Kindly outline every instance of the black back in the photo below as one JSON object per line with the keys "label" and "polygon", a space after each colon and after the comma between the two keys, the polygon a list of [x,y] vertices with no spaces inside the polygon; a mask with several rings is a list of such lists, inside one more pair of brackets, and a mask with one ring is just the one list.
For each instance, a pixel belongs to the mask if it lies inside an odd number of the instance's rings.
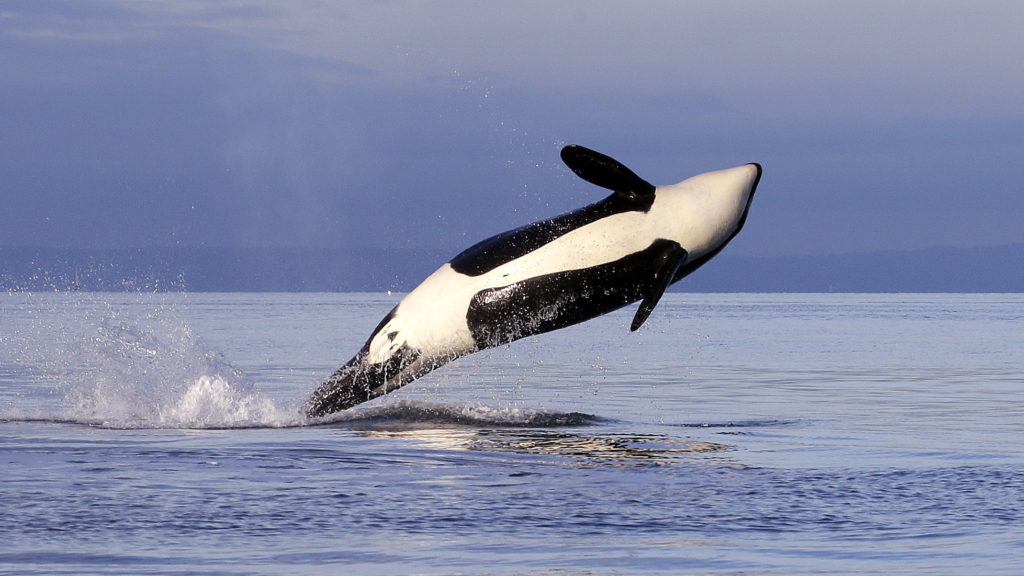
{"label": "black back", "polygon": [[580,146],[570,145],[562,149],[561,157],[573,171],[587,181],[614,191],[612,195],[598,202],[572,212],[544,220],[493,236],[470,247],[451,260],[450,264],[456,272],[470,276],[482,275],[506,263],[521,257],[574,230],[608,216],[629,211],[647,212],[653,203],[655,187],[637,176],[622,164],[607,156]]}

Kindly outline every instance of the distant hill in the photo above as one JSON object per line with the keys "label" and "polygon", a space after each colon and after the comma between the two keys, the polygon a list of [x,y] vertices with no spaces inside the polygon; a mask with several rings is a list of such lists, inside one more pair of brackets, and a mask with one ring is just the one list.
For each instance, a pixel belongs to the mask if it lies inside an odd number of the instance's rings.
{"label": "distant hill", "polygon": [[[184,247],[107,250],[0,247],[0,290],[166,291],[339,292],[356,291],[407,291],[454,254],[435,250],[274,248],[222,248]],[[734,257],[725,253],[673,288],[681,291],[709,292],[1024,292],[1024,244],[995,247],[961,249],[954,248],[794,257]]]}
{"label": "distant hill", "polygon": [[684,290],[702,292],[867,292],[1024,292],[1024,244],[995,247],[969,248],[935,248],[911,251],[892,251],[835,255],[757,258],[720,256],[677,285]]}

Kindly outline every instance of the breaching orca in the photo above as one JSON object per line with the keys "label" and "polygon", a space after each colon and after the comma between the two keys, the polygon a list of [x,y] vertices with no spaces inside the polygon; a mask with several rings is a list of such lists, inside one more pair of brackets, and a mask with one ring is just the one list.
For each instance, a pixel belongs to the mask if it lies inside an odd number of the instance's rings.
{"label": "breaching orca", "polygon": [[379,324],[360,351],[315,390],[306,407],[308,416],[317,417],[339,411],[391,392],[453,359],[528,336],[566,327],[641,301],[630,328],[635,331],[643,324],[669,285],[685,277],[720,252],[743,227],[762,169],[757,163],[698,175],[674,185],[655,187],[612,158],[580,146],[570,145],[561,150],[562,160],[578,177],[614,192],[601,201],[572,212],[505,232],[473,245],[442,266],[405,297]]}

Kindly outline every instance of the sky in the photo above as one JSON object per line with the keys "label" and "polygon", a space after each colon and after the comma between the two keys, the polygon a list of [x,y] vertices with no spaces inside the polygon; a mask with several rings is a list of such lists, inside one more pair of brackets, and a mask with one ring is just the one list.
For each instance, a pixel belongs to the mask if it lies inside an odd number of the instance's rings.
{"label": "sky", "polygon": [[7,0],[0,6],[0,246],[115,248],[151,246],[393,248],[459,250],[495,233],[596,202],[607,192],[577,179],[559,162],[559,148],[573,142],[607,153],[655,184],[671,184],[702,172],[758,161],[765,169],[745,230],[728,249],[735,256],[777,256],[1024,244],[1024,4],[1018,1],[694,2],[405,1]]}

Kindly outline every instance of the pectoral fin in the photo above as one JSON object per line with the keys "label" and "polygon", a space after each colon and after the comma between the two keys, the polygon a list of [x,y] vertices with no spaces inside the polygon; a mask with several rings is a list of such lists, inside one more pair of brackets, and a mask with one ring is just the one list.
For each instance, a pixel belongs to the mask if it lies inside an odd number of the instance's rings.
{"label": "pectoral fin", "polygon": [[608,156],[578,145],[570,145],[563,148],[561,152],[561,157],[564,163],[576,174],[583,179],[598,186],[614,191],[631,199],[654,194],[655,187],[637,175],[621,163]]}
{"label": "pectoral fin", "polygon": [[629,330],[635,331],[644,323],[657,304],[667,288],[671,284],[676,272],[686,261],[688,254],[678,243],[668,240],[658,240],[657,243],[665,243],[664,248],[658,256],[655,268],[654,278],[635,315]]}

